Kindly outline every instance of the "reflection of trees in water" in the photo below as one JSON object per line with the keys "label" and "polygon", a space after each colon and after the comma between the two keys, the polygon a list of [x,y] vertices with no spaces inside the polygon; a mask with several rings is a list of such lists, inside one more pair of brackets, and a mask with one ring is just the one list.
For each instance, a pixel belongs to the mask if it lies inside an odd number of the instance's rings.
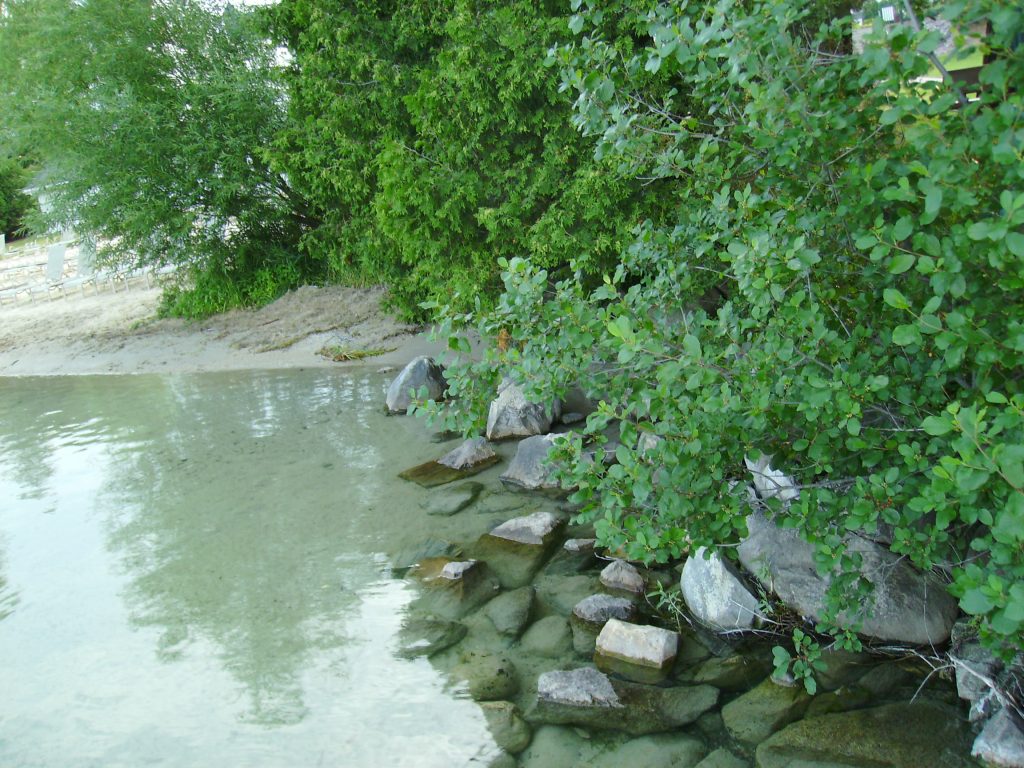
{"label": "reflection of trees in water", "polygon": [[[6,566],[4,549],[0,549],[0,622],[11,614],[19,603],[19,593],[9,585],[6,575]],[[0,544],[2,544],[2,539],[0,539]]]}
{"label": "reflection of trees in water", "polygon": [[[346,454],[358,445],[359,465],[380,461],[372,442],[376,426],[355,407],[354,389],[367,382],[323,376],[305,378],[291,375],[167,378],[137,418],[151,424],[144,450],[133,447],[117,455],[110,496],[124,503],[112,517],[110,544],[119,554],[131,581],[126,597],[135,625],[159,628],[158,655],[171,662],[193,643],[212,642],[222,666],[245,687],[247,719],[267,724],[297,722],[305,715],[301,677],[311,652],[343,645],[343,620],[359,598],[339,582],[345,569],[337,560],[351,546],[352,522],[337,513],[337,496],[360,505],[371,502],[377,481],[365,472],[347,473],[348,459],[337,450],[340,439]],[[370,574],[374,567],[364,556],[357,566]]]}

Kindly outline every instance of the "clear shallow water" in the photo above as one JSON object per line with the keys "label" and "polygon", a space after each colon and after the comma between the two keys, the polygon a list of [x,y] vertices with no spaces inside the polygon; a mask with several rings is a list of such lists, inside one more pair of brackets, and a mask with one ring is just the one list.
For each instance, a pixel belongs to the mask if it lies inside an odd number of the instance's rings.
{"label": "clear shallow water", "polygon": [[394,479],[397,472],[441,453],[419,421],[382,416],[382,377],[321,371],[214,375],[0,379],[0,766],[317,766],[443,766],[485,764],[496,751],[478,706],[447,688],[443,676],[425,660],[398,660],[395,635],[414,595],[409,583],[389,577],[386,553],[450,532],[456,519],[427,517],[418,508],[420,488]]}

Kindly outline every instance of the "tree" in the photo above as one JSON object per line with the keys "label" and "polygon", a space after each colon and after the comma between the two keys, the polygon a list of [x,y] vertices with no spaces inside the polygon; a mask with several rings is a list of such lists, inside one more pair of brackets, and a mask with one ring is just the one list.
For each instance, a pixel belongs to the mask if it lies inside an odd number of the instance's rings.
{"label": "tree", "polygon": [[[700,545],[733,544],[745,533],[745,456],[767,453],[800,484],[800,498],[785,506],[771,501],[780,520],[817,545],[820,569],[835,572],[830,617],[820,628],[855,630],[869,590],[841,539],[848,532],[892,538],[892,549],[924,569],[941,568],[961,605],[995,647],[1021,648],[1024,619],[1024,146],[1021,133],[1024,9],[1002,0],[970,0],[934,9],[961,29],[987,20],[986,63],[973,96],[957,83],[926,78],[940,35],[907,24],[875,32],[862,56],[847,54],[848,15],[820,27],[808,24],[803,2],[614,3],[574,0],[570,25],[578,39],[558,51],[564,87],[575,94],[576,125],[624,173],[663,181],[678,204],[669,226],[646,223],[596,290],[575,276],[560,280],[524,258],[505,262],[505,292],[490,314],[445,313],[449,329],[474,325],[486,339],[507,328],[512,343],[447,368],[450,391],[461,399],[446,419],[467,431],[478,429],[498,377],[508,370],[542,401],[578,382],[602,402],[582,434],[562,440],[563,479],[604,543],[637,559],[665,561]],[[614,462],[584,458],[583,440],[605,444],[607,426],[616,424]],[[643,41],[614,32],[615,21]],[[466,349],[465,339],[453,334],[451,345]]]}
{"label": "tree", "polygon": [[68,226],[99,239],[102,259],[115,263],[187,266],[206,300],[192,307],[196,311],[221,309],[226,304],[268,299],[314,269],[294,250],[305,224],[302,203],[281,175],[271,169],[265,151],[285,120],[284,94],[279,87],[273,49],[261,32],[257,12],[210,8],[197,0],[84,0],[12,0],[0,20],[0,80],[9,85],[0,96],[0,109],[17,146],[39,157],[45,191],[52,203],[51,225]]}
{"label": "tree", "polygon": [[9,241],[24,231],[26,218],[34,208],[35,204],[31,197],[24,192],[28,179],[28,173],[21,163],[12,158],[5,158],[0,154],[0,234],[5,234]]}

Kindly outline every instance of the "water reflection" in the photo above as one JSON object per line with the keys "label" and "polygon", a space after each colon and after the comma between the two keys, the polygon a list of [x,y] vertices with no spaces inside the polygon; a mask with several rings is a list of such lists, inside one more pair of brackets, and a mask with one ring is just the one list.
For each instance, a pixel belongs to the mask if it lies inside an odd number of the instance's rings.
{"label": "water reflection", "polygon": [[[58,745],[73,741],[75,753],[110,765],[131,763],[174,737],[210,761],[209,749],[230,744],[234,764],[280,764],[281,728],[293,736],[287,755],[305,754],[311,765],[326,755],[363,755],[354,764],[395,764],[426,765],[417,738],[437,738],[423,722],[446,721],[451,728],[433,764],[448,765],[490,748],[480,713],[469,703],[452,701],[428,663],[396,661],[392,647],[402,608],[413,597],[402,582],[382,581],[384,564],[373,559],[385,539],[418,540],[424,533],[399,515],[414,505],[410,488],[389,482],[395,468],[421,461],[425,439],[408,420],[385,419],[378,411],[380,381],[375,378],[312,373],[0,382],[0,396],[14,405],[0,430],[0,492],[19,498],[17,507],[0,519],[0,535],[11,538],[9,565],[0,559],[0,654],[13,662],[0,676],[7,703],[0,702],[0,718],[20,726],[24,740],[0,745],[0,758],[39,757],[39,735],[55,744],[51,764],[69,764]],[[378,735],[389,719],[400,724],[402,743]],[[240,757],[235,729],[247,727],[245,755]],[[55,622],[60,625],[41,642],[33,639]]]}

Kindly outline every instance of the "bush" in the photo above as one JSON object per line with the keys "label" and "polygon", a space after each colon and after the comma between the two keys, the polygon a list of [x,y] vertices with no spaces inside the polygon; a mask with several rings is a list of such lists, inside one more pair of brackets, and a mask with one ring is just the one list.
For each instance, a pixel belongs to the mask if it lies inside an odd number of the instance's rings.
{"label": "bush", "polygon": [[[596,289],[581,272],[559,278],[527,258],[504,263],[504,292],[492,312],[441,311],[453,348],[467,348],[459,332],[471,326],[493,340],[503,328],[512,336],[505,352],[493,347],[476,364],[464,359],[446,372],[459,406],[445,415],[450,425],[478,430],[497,378],[506,367],[537,396],[560,394],[577,381],[602,401],[584,434],[563,440],[564,478],[604,543],[645,561],[665,562],[699,545],[733,543],[745,533],[744,457],[766,452],[801,484],[800,498],[777,513],[816,545],[822,570],[837,569],[831,616],[821,629],[836,630],[840,609],[852,607],[847,629],[866,604],[843,534],[889,532],[893,549],[924,569],[941,569],[965,612],[975,616],[990,645],[1021,648],[1024,619],[1024,267],[1024,133],[1020,126],[1024,56],[1019,47],[1024,8],[996,0],[970,0],[937,9],[957,27],[988,19],[987,60],[975,99],[950,83],[923,80],[939,37],[907,25],[876,32],[862,56],[846,55],[849,17],[815,27],[797,2],[603,3],[574,1],[570,25],[578,39],[557,49],[563,87],[576,93],[575,122],[601,156],[636,178],[656,179],[675,206],[671,222],[648,221]],[[583,439],[604,443],[603,428],[619,424],[613,463],[580,460]]]}
{"label": "bush", "polygon": [[23,192],[28,180],[28,174],[20,163],[12,159],[5,159],[0,155],[0,234],[4,234],[10,240],[23,233],[26,228],[26,219],[35,207],[35,201]]}

